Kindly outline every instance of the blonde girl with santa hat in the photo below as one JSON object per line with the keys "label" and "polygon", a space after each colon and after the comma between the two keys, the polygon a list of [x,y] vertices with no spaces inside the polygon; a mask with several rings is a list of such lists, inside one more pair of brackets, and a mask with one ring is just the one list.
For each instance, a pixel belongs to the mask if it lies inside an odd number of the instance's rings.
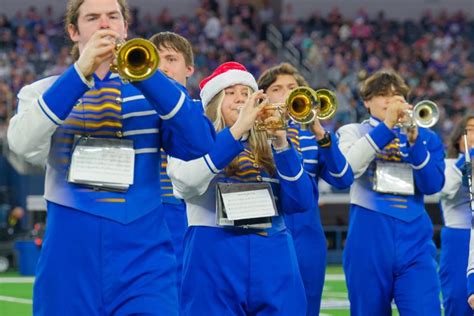
{"label": "blonde girl with santa hat", "polygon": [[265,95],[258,89],[256,81],[243,65],[235,62],[229,62],[221,65],[208,77],[201,82],[201,96],[206,113],[216,128],[217,136],[214,147],[203,157],[187,162],[173,158],[169,159],[168,173],[173,183],[174,194],[186,201],[189,226],[185,239],[180,313],[184,316],[191,315],[272,315],[285,316],[304,315],[306,311],[306,300],[302,281],[299,272],[292,238],[286,228],[282,215],[287,211],[298,212],[314,208],[316,201],[315,184],[310,176],[304,172],[301,157],[287,138],[286,131],[271,132],[271,144],[265,134],[254,130],[254,122],[264,106]]}

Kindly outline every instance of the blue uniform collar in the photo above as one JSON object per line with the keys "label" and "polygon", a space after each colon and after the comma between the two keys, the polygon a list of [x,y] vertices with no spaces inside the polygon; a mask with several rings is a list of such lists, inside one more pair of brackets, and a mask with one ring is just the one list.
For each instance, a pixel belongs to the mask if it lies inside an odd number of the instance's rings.
{"label": "blue uniform collar", "polygon": [[119,76],[117,73],[112,73],[110,70],[105,76],[103,79],[99,78],[96,74],[97,73],[93,73],[93,77],[95,82],[105,81],[114,80],[120,77]]}
{"label": "blue uniform collar", "polygon": [[378,126],[382,121],[379,119],[372,116],[369,119],[369,124],[374,127]]}
{"label": "blue uniform collar", "polygon": [[[377,127],[379,124],[384,123],[381,120],[372,116],[369,119],[369,124],[374,127]],[[395,126],[392,130],[393,131],[399,133],[403,132],[402,131],[400,127]]]}

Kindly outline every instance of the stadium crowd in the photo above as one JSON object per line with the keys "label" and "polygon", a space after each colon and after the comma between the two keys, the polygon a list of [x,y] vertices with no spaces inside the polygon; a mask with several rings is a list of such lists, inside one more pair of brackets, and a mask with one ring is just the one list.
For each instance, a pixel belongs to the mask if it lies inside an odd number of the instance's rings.
{"label": "stadium crowd", "polygon": [[[396,21],[386,18],[382,11],[376,16],[369,16],[362,8],[355,18],[344,17],[336,6],[325,16],[316,11],[303,20],[296,18],[291,4],[287,5],[279,16],[264,0],[262,6],[258,8],[249,0],[234,0],[229,2],[225,10],[220,10],[216,1],[202,0],[199,8],[191,14],[175,17],[168,7],[159,12],[141,12],[136,8],[132,10],[132,23],[129,29],[129,37],[148,37],[159,31],[171,30],[180,34],[190,40],[194,47],[196,71],[188,83],[191,96],[198,97],[198,83],[222,62],[232,60],[242,63],[257,77],[268,67],[280,61],[281,56],[267,40],[267,27],[272,23],[278,27],[284,39],[300,50],[302,58],[312,71],[312,78],[306,78],[316,87],[329,87],[337,91],[340,108],[330,127],[335,130],[341,125],[362,120],[367,113],[356,93],[360,79],[381,68],[393,68],[402,74],[412,88],[412,102],[423,99],[433,99],[441,108],[441,120],[434,129],[442,135],[448,135],[453,126],[466,111],[473,108],[474,100],[474,20],[468,20],[462,11],[451,15],[444,11],[437,15],[427,12],[417,20]],[[69,52],[70,46],[62,26],[62,22],[51,7],[30,7],[24,11],[20,11],[10,18],[0,14],[0,130],[4,130],[8,120],[16,106],[16,94],[22,86],[43,77],[62,73],[72,61]]]}

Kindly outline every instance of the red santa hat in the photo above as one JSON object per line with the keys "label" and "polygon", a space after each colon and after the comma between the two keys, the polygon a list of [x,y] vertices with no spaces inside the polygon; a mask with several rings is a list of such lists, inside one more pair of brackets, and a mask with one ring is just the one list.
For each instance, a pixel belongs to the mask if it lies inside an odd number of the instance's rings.
{"label": "red santa hat", "polygon": [[222,90],[228,87],[238,84],[246,85],[250,87],[255,91],[259,90],[255,79],[242,64],[235,62],[227,62],[222,64],[209,76],[202,80],[199,86],[201,90],[200,95],[203,105],[207,106],[214,96],[215,96]]}

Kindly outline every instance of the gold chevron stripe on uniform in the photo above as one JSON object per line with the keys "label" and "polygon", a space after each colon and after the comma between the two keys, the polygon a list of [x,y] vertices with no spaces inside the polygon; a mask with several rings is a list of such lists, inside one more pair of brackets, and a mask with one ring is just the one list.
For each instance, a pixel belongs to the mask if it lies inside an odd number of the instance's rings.
{"label": "gold chevron stripe on uniform", "polygon": [[384,200],[397,202],[406,203],[409,201],[407,199],[397,198],[384,198]]}
{"label": "gold chevron stripe on uniform", "polygon": [[244,176],[252,174],[260,174],[260,172],[259,171],[254,169],[249,169],[251,170],[243,171],[236,172],[236,175],[240,176]]}
{"label": "gold chevron stripe on uniform", "polygon": [[394,204],[396,205],[390,205],[390,207],[399,208],[403,209],[407,209],[409,207],[406,205],[398,205]]}
{"label": "gold chevron stripe on uniform", "polygon": [[90,111],[99,112],[105,109],[112,109],[118,111],[116,112],[121,112],[121,107],[122,106],[111,103],[105,103],[101,105],[85,105],[82,107],[81,108],[85,110]]}
{"label": "gold chevron stripe on uniform", "polygon": [[113,88],[100,88],[102,89],[94,90],[89,90],[85,96],[83,97],[87,97],[89,95],[99,95],[103,93],[108,92],[114,93],[118,95],[122,93],[121,92],[119,89]]}
{"label": "gold chevron stripe on uniform", "polygon": [[84,118],[101,119],[105,117],[111,117],[119,119],[122,119],[122,117],[120,114],[116,113],[112,113],[108,112],[110,113],[92,114],[85,114],[83,115],[79,113],[76,113],[78,117]]}
{"label": "gold chevron stripe on uniform", "polygon": [[[118,95],[105,95],[98,98],[87,97],[87,95],[83,96],[83,103],[93,102],[96,103],[101,102],[105,100],[107,100],[115,102]],[[79,104],[75,107],[80,106],[80,104]]]}
{"label": "gold chevron stripe on uniform", "polygon": [[124,203],[126,200],[123,198],[103,198],[99,199],[96,199],[97,202],[101,202],[118,203]]}
{"label": "gold chevron stripe on uniform", "polygon": [[90,121],[83,121],[71,119],[68,119],[65,123],[64,125],[69,125],[82,127],[91,128],[97,128],[106,126],[111,127],[116,127],[121,128],[122,126],[121,122],[112,121],[108,121],[96,122],[94,123]]}

